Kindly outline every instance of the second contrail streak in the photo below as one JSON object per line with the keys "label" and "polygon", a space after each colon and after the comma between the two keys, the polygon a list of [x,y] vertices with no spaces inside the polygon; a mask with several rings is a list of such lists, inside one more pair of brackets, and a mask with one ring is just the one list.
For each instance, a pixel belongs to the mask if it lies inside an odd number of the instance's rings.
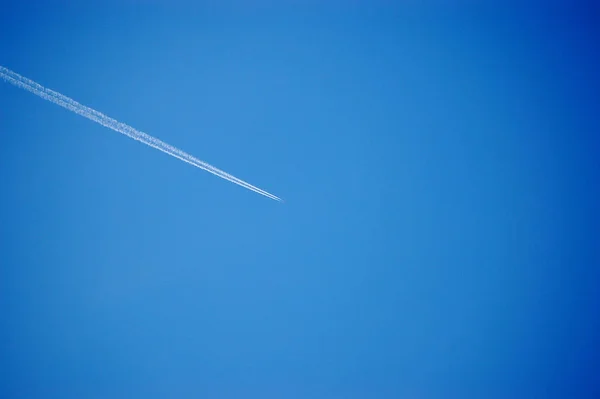
{"label": "second contrail streak", "polygon": [[111,129],[143,143],[208,172],[260,194],[281,202],[280,198],[229,174],[205,162],[198,159],[187,153],[141,131],[107,116],[102,113],[81,104],[74,100],[55,91],[49,89],[0,65],[0,77],[12,84],[28,91],[44,99],[54,103],[91,120]]}

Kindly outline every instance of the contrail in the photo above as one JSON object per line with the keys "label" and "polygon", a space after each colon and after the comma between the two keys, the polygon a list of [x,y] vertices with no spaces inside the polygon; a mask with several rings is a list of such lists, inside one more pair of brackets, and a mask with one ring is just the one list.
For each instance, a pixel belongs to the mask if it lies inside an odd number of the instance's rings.
{"label": "contrail", "polygon": [[187,153],[141,131],[107,116],[100,112],[85,106],[70,98],[43,86],[30,79],[26,78],[7,68],[0,66],[0,76],[6,81],[18,87],[26,90],[34,94],[104,126],[145,144],[208,172],[267,197],[278,201],[282,201],[280,198],[229,174],[205,162],[198,159]]}

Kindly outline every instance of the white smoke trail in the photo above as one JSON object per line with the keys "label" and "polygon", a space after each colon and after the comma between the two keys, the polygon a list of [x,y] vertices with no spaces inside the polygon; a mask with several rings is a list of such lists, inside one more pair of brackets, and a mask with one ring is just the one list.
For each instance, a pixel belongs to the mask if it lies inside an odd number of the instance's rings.
{"label": "white smoke trail", "polygon": [[44,99],[54,103],[102,125],[170,155],[181,160],[215,175],[272,199],[282,201],[280,198],[233,176],[197,158],[158,139],[105,115],[100,112],[85,106],[66,96],[47,88],[0,65],[0,76],[6,81],[18,87],[26,90]]}

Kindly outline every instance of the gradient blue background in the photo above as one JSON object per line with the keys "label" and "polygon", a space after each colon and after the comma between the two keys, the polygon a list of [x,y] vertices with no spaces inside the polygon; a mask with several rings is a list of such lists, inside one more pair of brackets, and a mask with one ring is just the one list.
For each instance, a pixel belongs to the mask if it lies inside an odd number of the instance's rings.
{"label": "gradient blue background", "polygon": [[328,6],[251,6],[231,1],[227,6],[137,5],[69,6],[47,2],[42,6],[5,4],[0,14],[0,64],[163,140],[287,200],[282,205],[220,179],[91,122],[2,81],[0,95],[0,398],[281,398],[471,398],[600,397],[600,270],[600,161],[598,8],[581,3],[511,2],[496,8],[461,4],[394,5],[339,2]]}

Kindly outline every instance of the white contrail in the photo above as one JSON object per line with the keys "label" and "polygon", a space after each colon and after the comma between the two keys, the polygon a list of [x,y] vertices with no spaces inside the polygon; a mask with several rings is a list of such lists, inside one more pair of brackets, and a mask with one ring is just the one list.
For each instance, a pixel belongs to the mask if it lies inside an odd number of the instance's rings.
{"label": "white contrail", "polygon": [[124,123],[119,122],[91,108],[85,106],[68,97],[49,89],[0,65],[0,77],[12,84],[91,120],[170,155],[190,164],[229,181],[272,199],[282,201],[280,198],[233,176],[201,160],[158,139],[136,129]]}

